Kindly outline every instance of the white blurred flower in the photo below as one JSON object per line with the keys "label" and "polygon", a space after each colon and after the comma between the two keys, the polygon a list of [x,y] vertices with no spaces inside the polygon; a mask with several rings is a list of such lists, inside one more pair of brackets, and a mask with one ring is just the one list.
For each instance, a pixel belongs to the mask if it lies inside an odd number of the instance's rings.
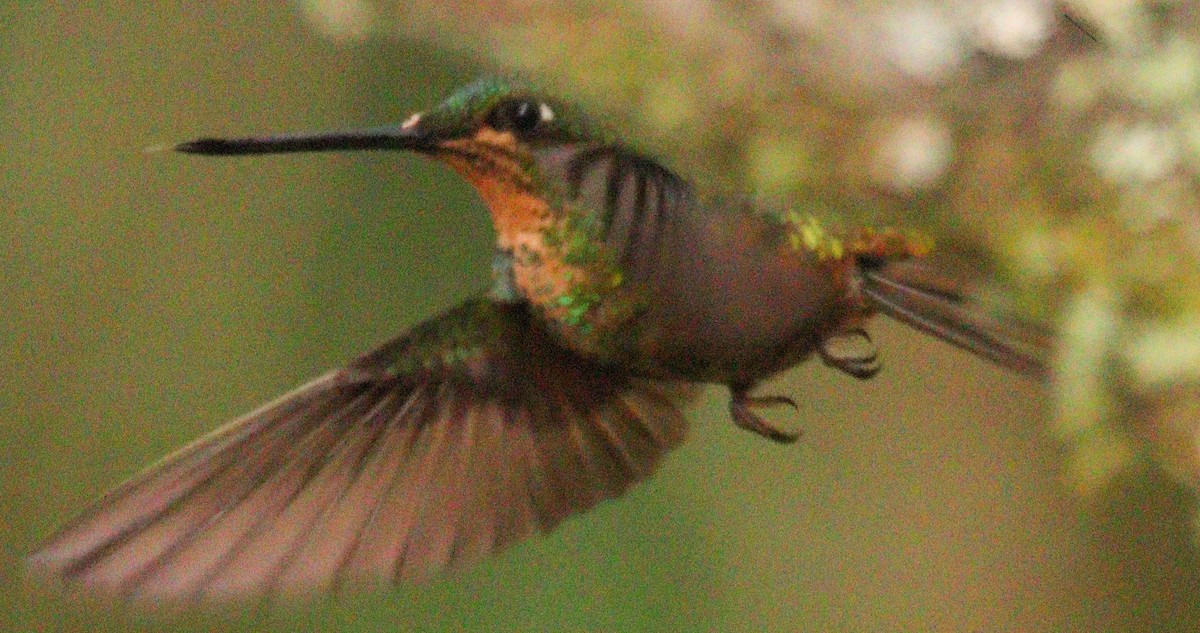
{"label": "white blurred flower", "polygon": [[328,38],[337,41],[360,41],[369,36],[376,26],[379,16],[376,7],[366,0],[303,0],[300,4],[306,18],[311,25]]}
{"label": "white blurred flower", "polygon": [[912,117],[901,119],[888,125],[879,141],[874,174],[881,184],[900,191],[909,191],[927,188],[934,184],[943,176],[953,156],[954,146],[952,135],[944,121],[930,117]]}
{"label": "white blurred flower", "polygon": [[1143,183],[1160,179],[1177,166],[1180,155],[1180,146],[1175,136],[1165,127],[1145,121],[1130,124],[1113,120],[1101,128],[1091,149],[1091,160],[1102,176],[1114,183]]}
{"label": "white blurred flower", "polygon": [[990,0],[981,4],[975,17],[975,34],[980,48],[996,55],[1013,59],[1026,59],[1037,53],[1050,34],[1053,24],[1053,11],[1046,0]]}
{"label": "white blurred flower", "polygon": [[888,58],[902,70],[916,78],[926,81],[937,81],[961,64],[968,52],[962,27],[948,13],[943,5],[930,2],[915,2],[890,10],[883,19],[883,49]]}
{"label": "white blurred flower", "polygon": [[788,27],[799,33],[805,33],[813,30],[818,26],[828,22],[833,11],[827,0],[770,0],[769,3],[773,10],[771,14],[777,23]]}

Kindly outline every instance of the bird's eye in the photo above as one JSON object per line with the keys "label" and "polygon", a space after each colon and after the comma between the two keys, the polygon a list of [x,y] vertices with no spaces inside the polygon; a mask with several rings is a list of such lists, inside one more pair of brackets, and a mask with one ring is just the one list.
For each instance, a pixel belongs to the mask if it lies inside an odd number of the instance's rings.
{"label": "bird's eye", "polygon": [[553,118],[553,112],[546,103],[529,100],[514,100],[499,104],[491,113],[487,122],[494,128],[501,131],[512,131],[518,134],[528,134],[534,131],[540,124]]}

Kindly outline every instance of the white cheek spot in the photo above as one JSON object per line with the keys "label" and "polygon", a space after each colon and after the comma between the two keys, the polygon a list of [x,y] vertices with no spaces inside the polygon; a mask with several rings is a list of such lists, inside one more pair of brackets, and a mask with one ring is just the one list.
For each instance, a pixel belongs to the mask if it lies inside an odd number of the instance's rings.
{"label": "white cheek spot", "polygon": [[546,122],[552,121],[555,117],[553,110],[545,103],[540,103],[539,110],[541,121]]}
{"label": "white cheek spot", "polygon": [[421,113],[415,113],[402,123],[401,128],[406,129],[412,128],[414,126],[420,121],[421,117]]}

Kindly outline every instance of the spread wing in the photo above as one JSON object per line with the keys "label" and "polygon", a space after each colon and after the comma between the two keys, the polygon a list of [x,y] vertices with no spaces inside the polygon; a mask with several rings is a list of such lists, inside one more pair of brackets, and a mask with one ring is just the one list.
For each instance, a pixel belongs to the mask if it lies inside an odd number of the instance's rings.
{"label": "spread wing", "polygon": [[651,473],[662,454],[685,438],[685,420],[666,388],[591,363],[556,345],[520,307],[480,299],[467,303],[193,442],[113,491],[40,546],[30,557],[30,565],[89,591],[152,600],[208,599],[325,590],[346,583],[405,581],[475,560],[531,534],[548,531],[569,515],[616,496]]}

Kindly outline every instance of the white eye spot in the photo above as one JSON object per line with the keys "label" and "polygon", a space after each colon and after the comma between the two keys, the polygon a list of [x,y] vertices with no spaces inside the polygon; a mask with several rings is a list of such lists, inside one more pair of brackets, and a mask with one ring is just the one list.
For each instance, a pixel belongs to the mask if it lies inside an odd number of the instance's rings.
{"label": "white eye spot", "polygon": [[541,121],[545,122],[549,122],[553,120],[555,116],[554,111],[544,102],[539,104],[539,110]]}
{"label": "white eye spot", "polygon": [[402,123],[401,128],[404,129],[408,129],[416,125],[420,121],[421,117],[421,113],[415,113]]}

